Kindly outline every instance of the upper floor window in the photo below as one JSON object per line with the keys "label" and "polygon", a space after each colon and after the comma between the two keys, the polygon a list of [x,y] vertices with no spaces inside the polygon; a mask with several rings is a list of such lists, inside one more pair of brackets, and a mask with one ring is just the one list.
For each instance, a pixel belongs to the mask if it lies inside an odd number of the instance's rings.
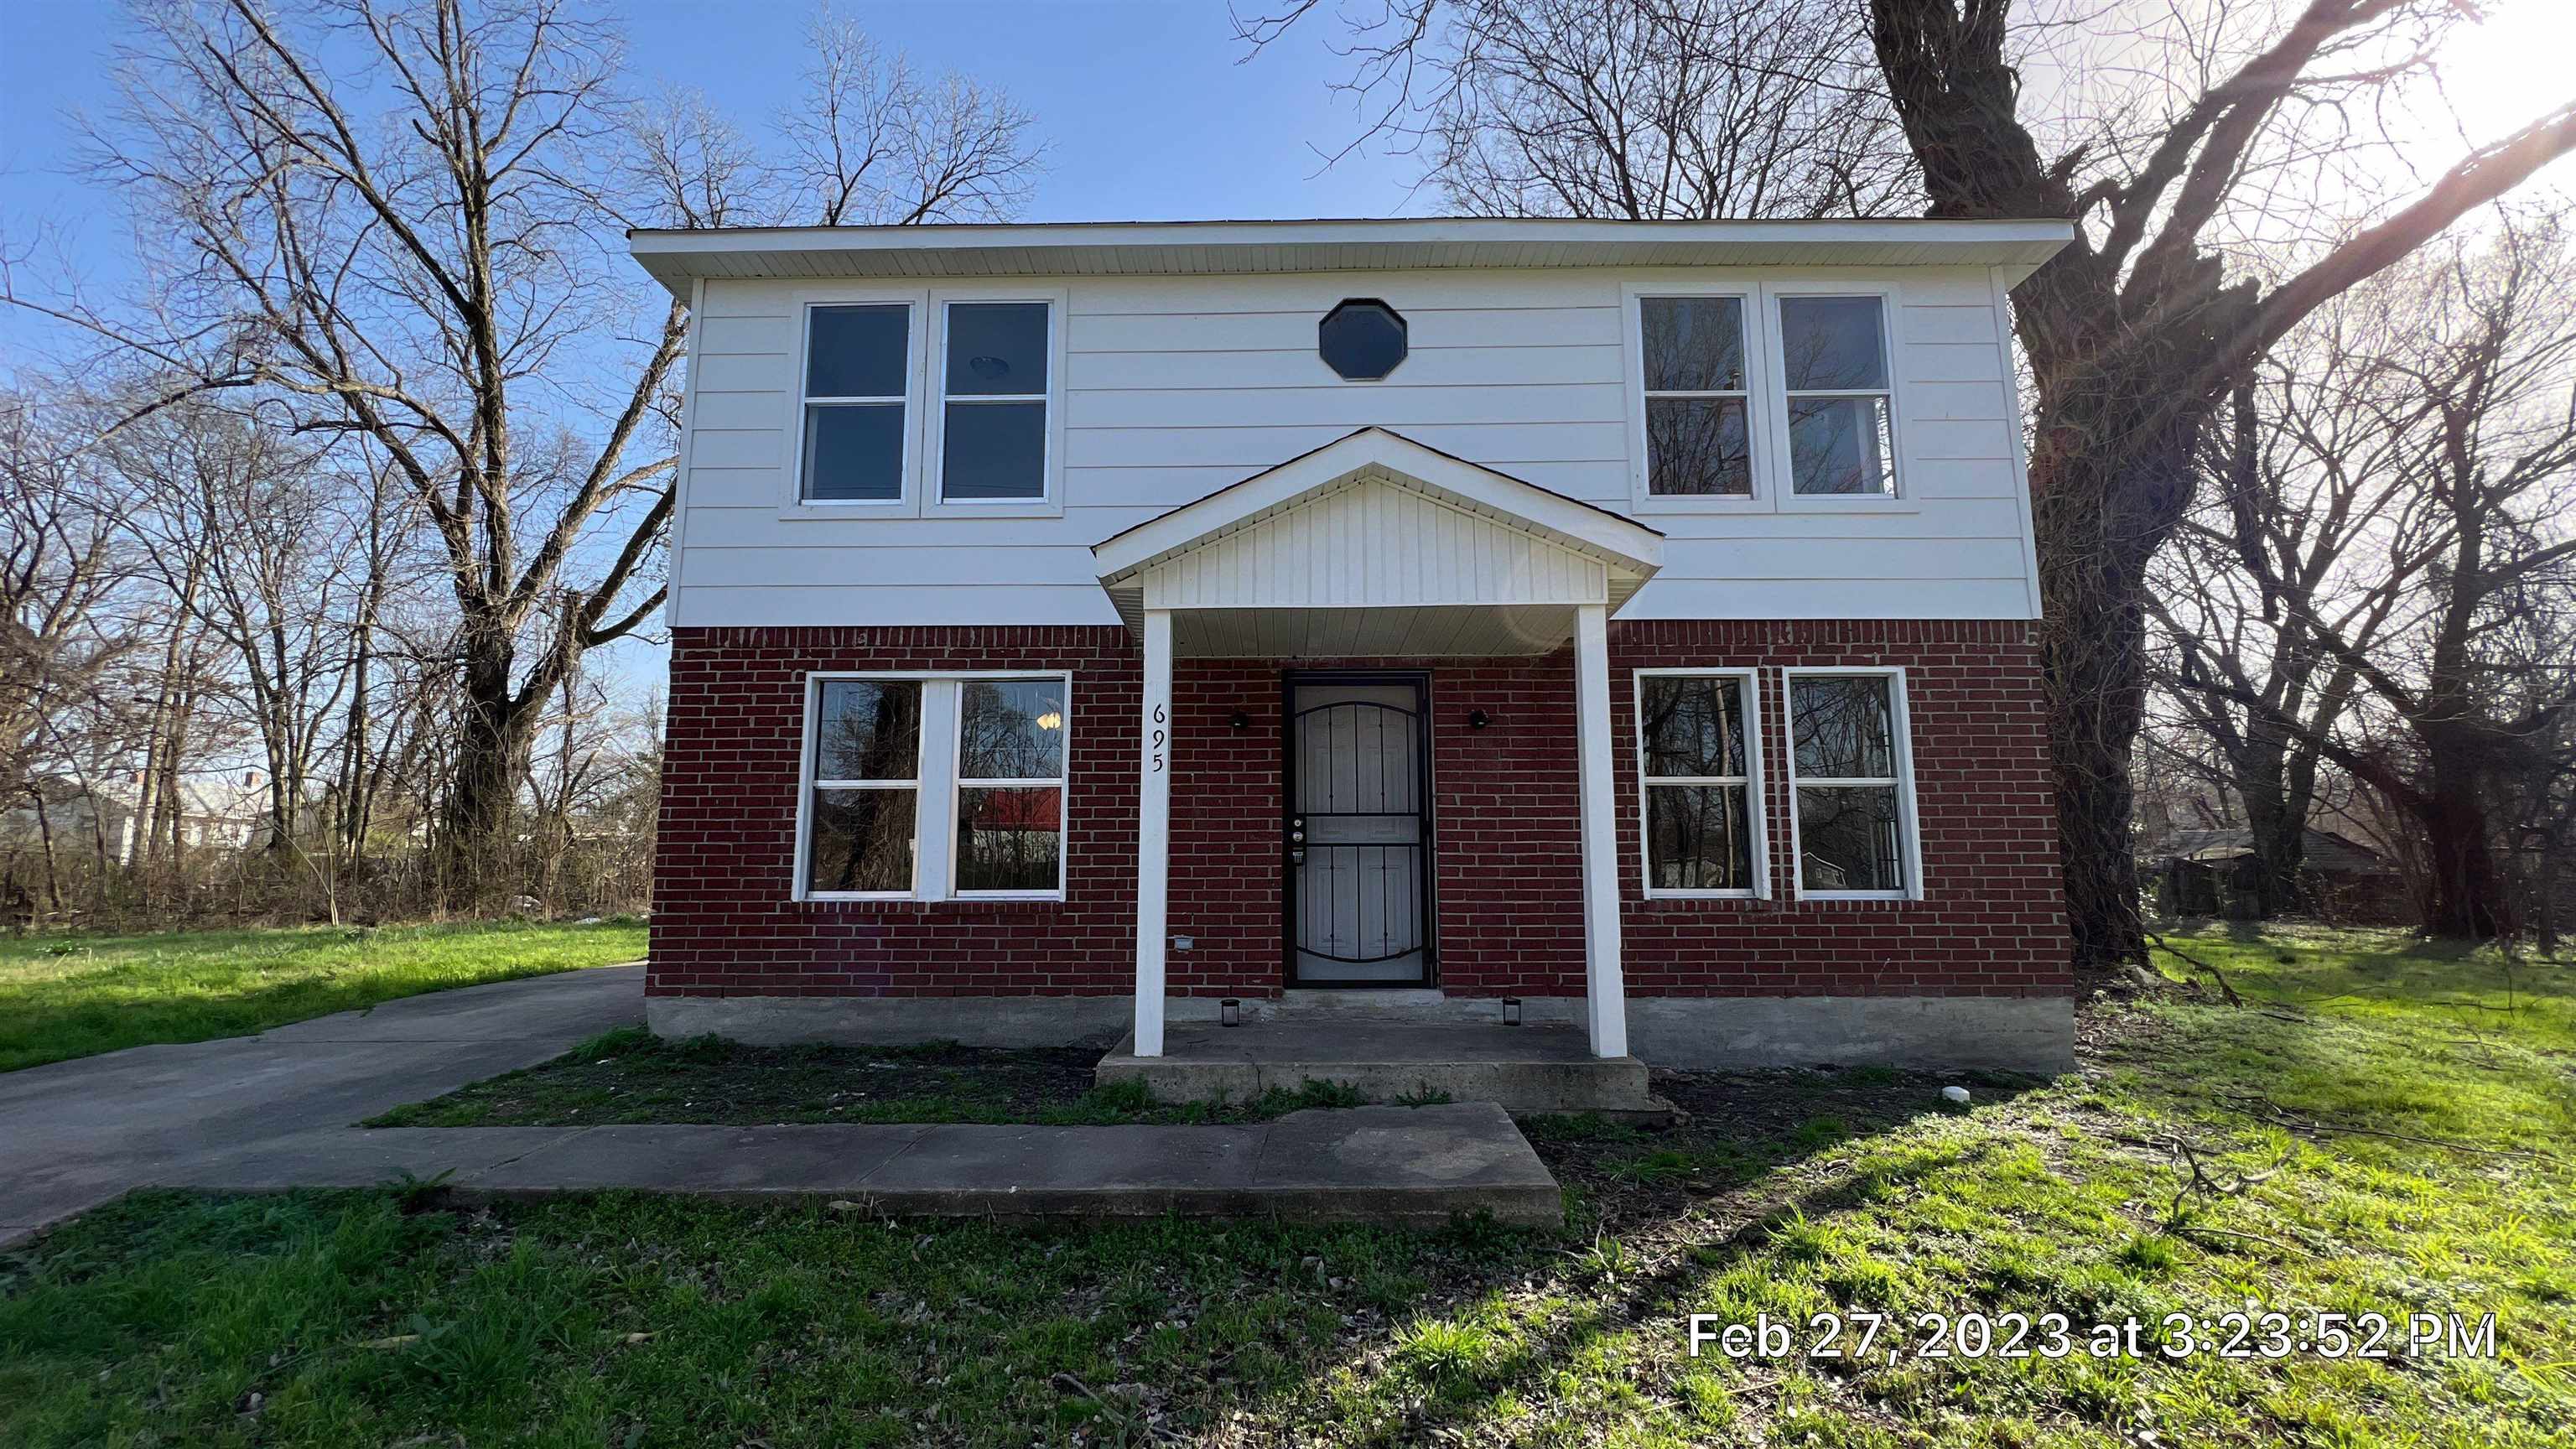
{"label": "upper floor window", "polygon": [[1915,842],[1902,673],[1882,669],[1814,671],[1785,671],[1791,756],[1792,816],[1800,895],[1902,898],[1915,892]]}
{"label": "upper floor window", "polygon": [[1778,299],[1792,489],[1798,495],[1893,495],[1895,491],[1892,397],[1882,298],[1875,295],[1851,296],[1785,296]]}
{"label": "upper floor window", "polygon": [[1732,296],[1676,296],[1640,298],[1640,336],[1643,367],[1648,493],[1658,496],[1751,496],[1752,483],[1743,298]]}
{"label": "upper floor window", "polygon": [[911,306],[898,302],[809,307],[804,365],[800,497],[811,502],[893,502],[902,498],[905,469]]}
{"label": "upper floor window", "polygon": [[1648,895],[1755,895],[1764,871],[1754,681],[1748,672],[1639,671],[1637,685],[1646,882]]}
{"label": "upper floor window", "polygon": [[945,502],[1034,501],[1047,495],[1051,338],[1051,307],[1044,301],[954,301],[945,308],[939,498]]}

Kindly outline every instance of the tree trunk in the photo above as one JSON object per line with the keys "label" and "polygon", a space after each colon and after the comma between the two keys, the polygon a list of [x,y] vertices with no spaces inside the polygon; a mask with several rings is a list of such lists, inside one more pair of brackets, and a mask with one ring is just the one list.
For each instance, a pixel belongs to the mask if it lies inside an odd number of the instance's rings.
{"label": "tree trunk", "polygon": [[535,701],[512,694],[510,681],[515,651],[510,639],[469,635],[463,669],[465,706],[459,726],[453,776],[445,821],[441,868],[445,894],[451,907],[468,910],[490,903],[508,852],[518,783],[526,771],[534,741]]}
{"label": "tree trunk", "polygon": [[[2042,599],[2041,635],[2073,961],[2079,972],[2102,972],[2145,960],[2139,879],[2134,856],[2132,758],[2145,713],[2145,567],[2188,495],[2191,441],[2202,414],[2160,400],[2149,414],[2162,426],[2145,431],[2133,400],[2157,398],[2151,378],[2098,377],[2072,401],[2042,412],[2030,462]],[[2095,439],[2124,440],[2115,451]]]}
{"label": "tree trunk", "polygon": [[62,906],[62,895],[57,866],[54,842],[47,805],[40,786],[31,784],[28,789],[39,831],[49,907],[50,911],[59,912]]}
{"label": "tree trunk", "polygon": [[2301,883],[2304,855],[2304,836],[2313,776],[2309,770],[2310,790],[2299,789],[2291,759],[2293,742],[2283,722],[2260,709],[2248,710],[2245,758],[2234,782],[2245,811],[2252,838],[2254,870],[2252,876],[2257,918],[2267,918],[2303,905],[2305,893]]}
{"label": "tree trunk", "polygon": [[2474,940],[2492,939],[2509,931],[2511,914],[2506,901],[2505,882],[2494,855],[2495,836],[2485,801],[2481,750],[2485,747],[2473,724],[2453,722],[2463,718],[2455,712],[2450,719],[2414,721],[2425,750],[2429,787],[2417,813],[2426,838],[2432,892],[2424,929],[2438,937]]}

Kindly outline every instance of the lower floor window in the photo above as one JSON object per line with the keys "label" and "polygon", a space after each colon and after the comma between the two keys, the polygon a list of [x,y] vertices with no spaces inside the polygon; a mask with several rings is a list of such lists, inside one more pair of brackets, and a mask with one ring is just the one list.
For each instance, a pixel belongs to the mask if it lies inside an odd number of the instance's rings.
{"label": "lower floor window", "polygon": [[1637,693],[1648,889],[1659,894],[1754,895],[1761,882],[1760,806],[1753,679],[1749,673],[1639,672]]}
{"label": "lower floor window", "polygon": [[1802,896],[1903,896],[1914,892],[1914,854],[1902,675],[1894,670],[1789,671],[1785,672],[1798,885]]}
{"label": "lower floor window", "polygon": [[944,899],[979,896],[1058,896],[1062,895],[1071,677],[1055,674],[1028,676],[816,675],[808,699],[807,792],[801,815],[800,894],[822,898]]}

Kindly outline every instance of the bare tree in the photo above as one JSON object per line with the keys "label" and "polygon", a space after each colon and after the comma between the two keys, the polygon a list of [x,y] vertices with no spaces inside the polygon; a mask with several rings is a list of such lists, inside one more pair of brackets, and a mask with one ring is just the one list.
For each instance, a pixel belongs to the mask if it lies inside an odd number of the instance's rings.
{"label": "bare tree", "polygon": [[[1344,88],[1361,106],[1377,106],[1375,130],[1416,156],[1452,205],[1471,214],[1646,219],[1894,214],[1919,208],[1919,192],[1901,147],[1888,144],[1894,121],[1866,59],[1856,12],[1843,0],[1471,0],[1442,7],[1424,0],[1400,0],[1352,28],[1349,54],[1355,73]],[[1238,35],[1258,47],[1279,35],[1315,6],[1306,0],[1281,13],[1237,20]]]}
{"label": "bare tree", "polygon": [[[2427,926],[2446,935],[2491,937],[2512,924],[2507,881],[2497,859],[2521,831],[2546,839],[2554,828],[2554,781],[2570,768],[2561,746],[2576,710],[2576,666],[2558,645],[2576,631],[2576,535],[2565,527],[2576,485],[2576,252],[2554,224],[2509,228],[2491,248],[2452,245],[2395,269],[2323,311],[2285,344],[2263,387],[2240,395],[2237,426],[2266,432],[2258,454],[2184,524],[2198,566],[2225,572],[2252,600],[2206,585],[2166,611],[2179,677],[2213,719],[2265,722],[2291,751],[2332,761],[2379,795],[2412,829],[2425,867]],[[2264,646],[2230,648],[2229,620]],[[2309,692],[2315,708],[2281,712],[2277,702]]]}
{"label": "bare tree", "polygon": [[[91,175],[126,192],[163,243],[144,303],[117,311],[11,295],[93,332],[167,381],[165,397],[241,390],[288,411],[296,433],[364,441],[437,539],[455,617],[446,647],[460,690],[439,832],[452,899],[484,895],[480,869],[506,831],[546,704],[584,651],[633,634],[660,608],[659,553],[672,508],[675,371],[687,337],[685,306],[664,300],[637,330],[635,291],[612,241],[617,225],[774,221],[772,176],[703,104],[682,96],[657,112],[615,94],[616,34],[560,0],[310,0],[284,16],[255,0],[142,5],[118,54],[121,104],[89,133]],[[846,68],[818,79],[817,97],[841,108],[806,137],[872,141],[883,163],[839,153],[838,185],[815,206],[822,215],[916,221],[977,214],[1010,203],[1034,159],[1026,119],[1003,98],[956,81],[921,87],[900,65]]]}
{"label": "bare tree", "polygon": [[101,767],[141,733],[132,701],[134,664],[146,655],[146,634],[118,600],[134,576],[135,562],[118,529],[112,491],[24,396],[0,395],[0,812],[29,809],[38,831],[49,910],[64,905],[53,813],[57,802],[84,798],[97,848],[104,854],[104,827],[98,807]]}
{"label": "bare tree", "polygon": [[1002,93],[953,72],[925,81],[901,53],[886,55],[851,20],[820,12],[809,32],[803,103],[780,114],[777,125],[788,146],[783,168],[790,195],[808,199],[818,224],[909,224],[1008,217],[1024,204],[1042,157],[1032,117]]}
{"label": "bare tree", "polygon": [[[2043,642],[2064,865],[2077,964],[2094,969],[2144,958],[2133,845],[2131,755],[2146,713],[2146,565],[2178,528],[2195,491],[2194,447],[2241,377],[2303,318],[2576,147],[2576,105],[2560,105],[2504,140],[2468,151],[2429,184],[2344,226],[2323,199],[2360,170],[2354,158],[2404,86],[2425,76],[2443,35],[2476,13],[2453,0],[2207,0],[2154,8],[2116,37],[2138,82],[2078,85],[2058,98],[2026,92],[2021,62],[2039,20],[2008,0],[1867,0],[1866,49],[1934,217],[2072,219],[2078,239],[2014,290],[2014,327],[2031,372],[2031,475],[2044,607]],[[1475,43],[1474,5],[1450,12],[1436,0],[1385,0],[1351,18],[1358,87],[1392,93],[1374,125],[1388,128]],[[1238,27],[1259,45],[1314,7],[1304,3]],[[2045,41],[2108,30],[2112,9],[2081,15],[2081,29],[2039,27]],[[1671,0],[1604,0],[1583,15],[1671,9]],[[2277,281],[2246,269],[2248,242],[2273,248]],[[1625,151],[1624,136],[1594,136],[1592,152]]]}

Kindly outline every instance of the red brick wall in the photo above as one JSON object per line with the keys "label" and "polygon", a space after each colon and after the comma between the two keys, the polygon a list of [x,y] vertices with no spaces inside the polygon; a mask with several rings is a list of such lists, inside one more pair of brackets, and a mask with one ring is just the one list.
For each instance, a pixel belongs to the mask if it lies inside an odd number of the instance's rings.
{"label": "red brick wall", "polygon": [[[1123,629],[1067,628],[675,630],[650,990],[667,995],[1124,994],[1132,985],[1137,649]],[[1627,972],[1631,995],[2060,993],[2069,989],[2037,677],[2029,626],[2003,623],[1684,623],[1613,624],[1613,701]],[[1659,665],[1761,666],[1765,759],[1782,759],[1777,665],[1898,662],[1907,665],[1928,901],[1839,904],[1792,902],[1784,846],[1774,844],[1774,900],[1754,902],[1644,901],[1640,881],[1630,668]],[[793,902],[790,898],[804,674],[817,669],[1024,669],[1074,670],[1067,901],[1040,903]],[[1299,661],[1299,666],[1430,669],[1439,942],[1443,986],[1454,994],[1580,995],[1583,983],[1571,654],[1532,659]],[[1279,660],[1183,661],[1175,669],[1171,931],[1195,937],[1195,950],[1170,956],[1170,989],[1184,995],[1267,995],[1281,984]],[[1786,787],[1769,785],[1773,840],[1785,838]]]}
{"label": "red brick wall", "polygon": [[[1141,694],[1141,658],[1126,631],[1115,627],[674,629],[647,993],[698,995],[1010,995],[1133,991],[1137,717]],[[819,670],[1068,669],[1074,670],[1067,812],[1066,902],[799,902],[792,899],[805,677]]]}
{"label": "red brick wall", "polygon": [[[1971,621],[1653,621],[1610,627],[1626,984],[1631,996],[1800,995],[2066,995],[2072,990],[2035,628],[2027,623]],[[1787,844],[1789,813],[1780,665],[1905,665],[1925,900],[1879,902],[1797,902]],[[1631,669],[1672,666],[1758,667],[1772,876],[1768,901],[1645,900],[1642,891]]]}

